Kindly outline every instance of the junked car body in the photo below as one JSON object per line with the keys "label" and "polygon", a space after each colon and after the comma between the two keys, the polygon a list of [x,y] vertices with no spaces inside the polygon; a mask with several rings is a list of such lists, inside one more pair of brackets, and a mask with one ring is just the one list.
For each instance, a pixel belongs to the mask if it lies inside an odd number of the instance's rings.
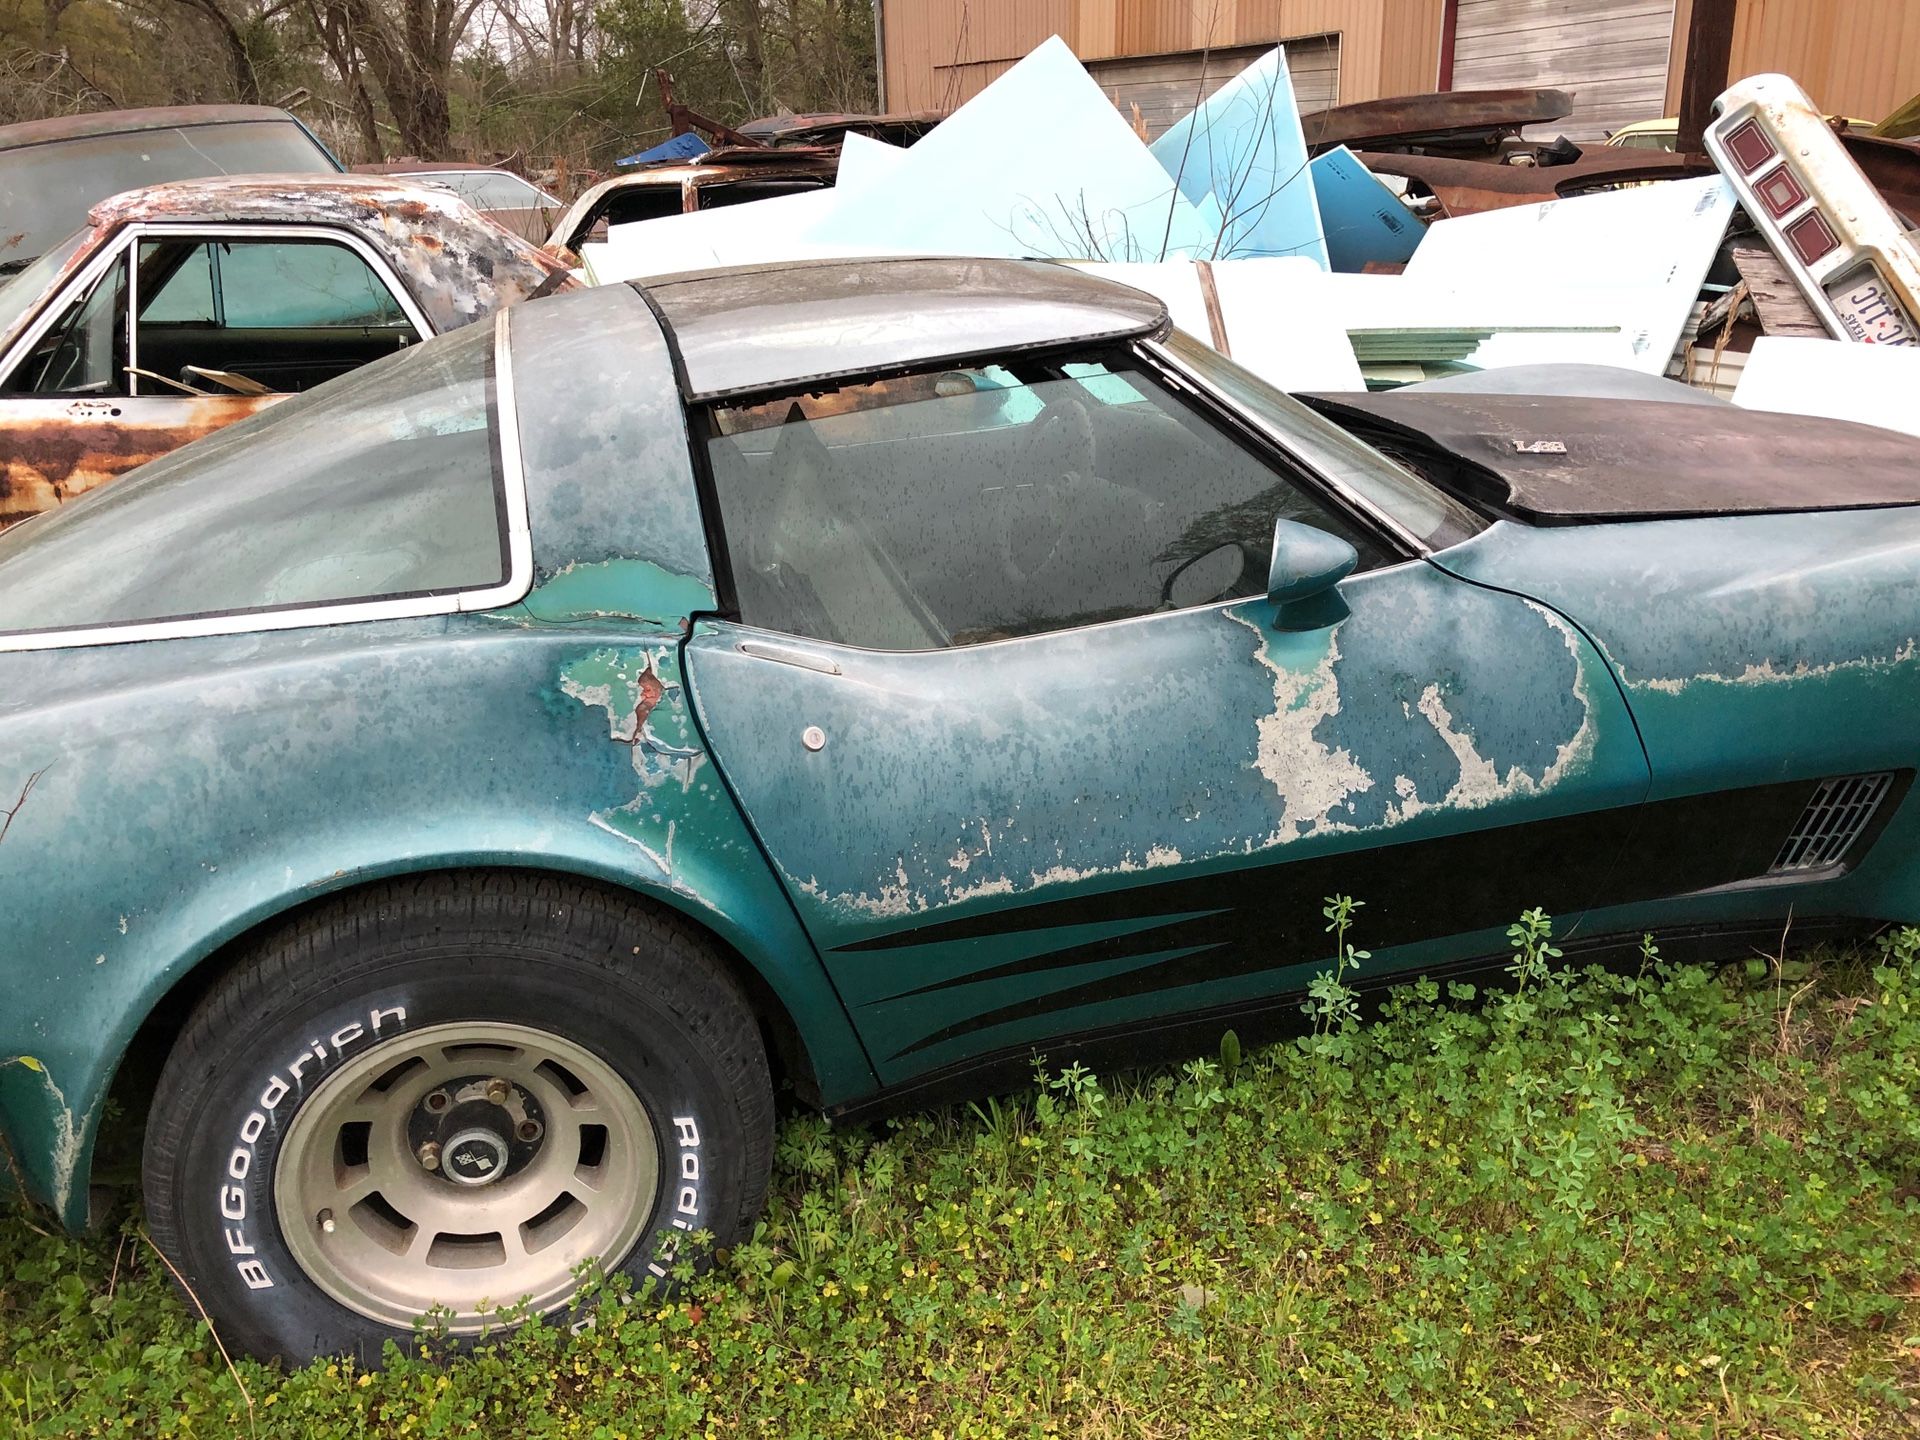
{"label": "junked car body", "polygon": [[563,263],[486,221],[449,192],[404,180],[337,176],[237,177],[179,182],[129,192],[93,207],[86,226],[55,246],[0,291],[0,528],[52,507],[153,458],[400,347],[490,315],[504,305],[571,283]]}
{"label": "junked car body", "polygon": [[354,173],[382,175],[440,185],[453,191],[485,217],[535,244],[542,243],[565,207],[564,202],[508,169],[451,162],[401,162],[364,163],[354,167]]}
{"label": "junked car body", "polygon": [[336,174],[343,168],[297,117],[273,106],[217,105],[145,108],[61,116],[0,127],[0,281],[19,270],[81,226],[91,205],[121,192],[168,181],[228,174],[283,173]]}
{"label": "junked car body", "polygon": [[1920,915],[1920,820],[1909,800],[1920,689],[1920,474],[1913,440],[1864,427],[1706,406],[1439,392],[1292,400],[1170,326],[1159,300],[1058,266],[1014,261],[895,259],[710,273],[533,301],[293,400],[0,540],[0,908],[8,923],[0,1038],[0,1112],[12,1175],[70,1226],[85,1223],[92,1151],[113,1076],[165,1056],[146,1130],[150,1228],[230,1343],[285,1356],[377,1348],[433,1303],[469,1334],[501,1303],[564,1307],[585,1259],[665,1277],[691,1230],[726,1242],[752,1221],[770,1164],[773,1066],[809,1101],[844,1116],[1019,1079],[1035,1054],[1129,1061],[1262,1033],[1324,968],[1323,896],[1364,898],[1370,982],[1485,963],[1523,908],[1552,910],[1571,953],[1600,954],[1654,931],[1675,955],[1857,928]]}
{"label": "junked car body", "polygon": [[603,240],[608,226],[832,187],[837,171],[837,150],[797,147],[727,147],[711,150],[695,160],[664,162],[603,180],[581,194],[554,225],[547,239],[548,249],[576,251],[588,240]]}

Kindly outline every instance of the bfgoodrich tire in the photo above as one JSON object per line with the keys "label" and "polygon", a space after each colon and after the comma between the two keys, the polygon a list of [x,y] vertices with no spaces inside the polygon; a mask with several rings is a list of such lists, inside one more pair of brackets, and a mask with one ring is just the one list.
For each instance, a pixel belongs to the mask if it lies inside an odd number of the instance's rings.
{"label": "bfgoodrich tire", "polygon": [[264,938],[198,1005],[166,1064],[150,1112],[144,1166],[149,1228],[230,1347],[296,1362],[336,1353],[376,1362],[385,1339],[410,1339],[413,1317],[434,1307],[455,1334],[478,1333],[501,1306],[564,1309],[576,1288],[572,1270],[587,1257],[637,1277],[666,1275],[691,1231],[728,1244],[763,1202],[772,1145],[772,1096],[755,1016],[702,935],[671,915],[588,886],[520,873],[437,877],[378,886],[312,912]]}

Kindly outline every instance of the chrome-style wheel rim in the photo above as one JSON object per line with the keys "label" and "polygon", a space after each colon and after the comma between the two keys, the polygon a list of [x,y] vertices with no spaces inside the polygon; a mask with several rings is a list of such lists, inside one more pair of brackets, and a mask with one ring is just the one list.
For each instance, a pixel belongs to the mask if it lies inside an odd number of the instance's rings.
{"label": "chrome-style wheel rim", "polygon": [[362,1315],[403,1329],[428,1310],[449,1311],[448,1327],[457,1334],[480,1330],[496,1310],[526,1301],[536,1313],[564,1305],[576,1287],[575,1267],[595,1257],[611,1268],[625,1259],[653,1214],[659,1186],[659,1142],[648,1108],[611,1067],[578,1045],[534,1028],[474,1021],[430,1027],[380,1043],[329,1077],[294,1117],[277,1160],[273,1196],[282,1232],[299,1265],[329,1296]]}

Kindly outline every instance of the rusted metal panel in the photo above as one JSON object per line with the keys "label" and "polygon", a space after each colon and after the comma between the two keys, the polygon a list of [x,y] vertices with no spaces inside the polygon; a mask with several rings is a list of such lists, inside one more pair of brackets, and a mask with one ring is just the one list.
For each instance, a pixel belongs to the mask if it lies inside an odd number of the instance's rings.
{"label": "rusted metal panel", "polygon": [[[577,286],[563,261],[486,219],[449,191],[401,180],[357,176],[279,176],[182,181],[126,192],[93,207],[86,239],[9,336],[0,336],[0,352],[49,305],[62,304],[69,281],[130,225],[286,224],[339,229],[373,248],[406,288],[434,334],[452,330],[534,295]],[[8,397],[0,424],[0,528],[60,504],[144,463],[254,413],[280,396]]]}
{"label": "rusted metal panel", "polygon": [[763,117],[745,122],[737,130],[742,136],[773,146],[837,144],[850,132],[898,145],[911,145],[945,118],[945,112],[934,110],[908,112],[873,114],[843,113],[814,113]]}
{"label": "rusted metal panel", "polygon": [[1841,132],[1840,139],[1850,156],[1889,205],[1915,223],[1920,224],[1920,142],[1880,138],[1850,130]]}
{"label": "rusted metal panel", "polygon": [[548,252],[575,251],[601,226],[637,216],[622,216],[623,199],[639,192],[666,190],[678,192],[680,202],[671,209],[689,211],[699,208],[700,190],[741,181],[793,181],[832,185],[837,169],[837,150],[817,147],[755,145],[751,147],[720,146],[695,161],[662,164],[603,180],[580,195],[557,222],[547,240]]}
{"label": "rusted metal panel", "polygon": [[1502,139],[1517,135],[1526,126],[1552,122],[1573,113],[1573,96],[1560,89],[1511,88],[1413,94],[1342,105],[1304,117],[1309,143],[1316,153],[1343,144],[1358,150],[1387,150],[1418,146],[1430,150],[1494,152]]}
{"label": "rusted metal panel", "polygon": [[489,221],[448,191],[383,177],[343,176],[226,177],[178,182],[124,193],[95,206],[88,219],[101,236],[131,223],[229,223],[272,222],[341,226],[372,245],[391,264],[438,332],[453,329],[562,282],[569,269],[563,261]]}
{"label": "rusted metal panel", "polygon": [[[246,417],[285,397],[265,396],[172,397],[164,401],[163,420],[145,423],[122,414],[134,404],[126,399],[42,401],[48,413],[27,418],[10,417],[0,429],[0,530],[72,499],[136,467]],[[15,399],[8,403],[15,410],[37,402]]]}
{"label": "rusted metal panel", "polygon": [[1613,150],[1594,146],[1572,164],[1545,166],[1495,164],[1446,156],[1359,152],[1361,161],[1378,174],[1401,176],[1437,196],[1449,217],[1563,198],[1606,186],[1713,174],[1714,166],[1704,157],[1635,150]]}

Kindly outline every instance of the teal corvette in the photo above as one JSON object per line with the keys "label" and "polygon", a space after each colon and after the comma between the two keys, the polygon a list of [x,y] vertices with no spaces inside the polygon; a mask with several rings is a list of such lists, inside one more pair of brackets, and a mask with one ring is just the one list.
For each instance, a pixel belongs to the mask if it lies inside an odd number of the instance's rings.
{"label": "teal corvette", "polygon": [[231,1345],[289,1357],[377,1350],[433,1305],[469,1334],[498,1306],[566,1307],[587,1257],[644,1277],[751,1223],[768,1181],[776,1082],[836,1116],[979,1090],[1025,1073],[1033,1053],[1111,1063],[1206,1046],[1287,1015],[1325,959],[1321,897],[1360,896],[1376,980],[1484,963],[1522,908],[1548,907],[1571,954],[1600,954],[1656,930],[1671,953],[1709,954],[1920,917],[1920,816],[1905,807],[1920,744],[1920,448],[1892,433],[1644,395],[1540,397],[1448,388],[1294,400],[1176,332],[1150,297],[1042,263],[901,259],[723,272],[536,300],[312,390],[0,538],[0,1184],[84,1226],[108,1093],[145,1115],[149,1227]]}

